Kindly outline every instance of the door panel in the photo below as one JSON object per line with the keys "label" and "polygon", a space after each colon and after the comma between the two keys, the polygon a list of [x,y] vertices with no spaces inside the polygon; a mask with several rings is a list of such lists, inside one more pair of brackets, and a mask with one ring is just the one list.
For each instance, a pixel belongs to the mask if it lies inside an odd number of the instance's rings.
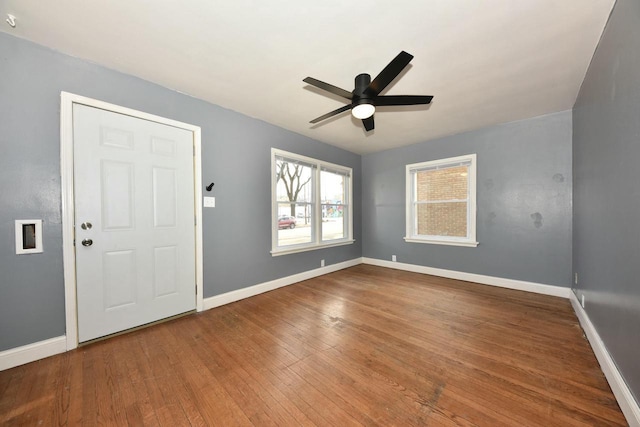
{"label": "door panel", "polygon": [[153,168],[153,208],[154,225],[157,227],[176,227],[177,203],[177,179],[175,169],[157,168]]}
{"label": "door panel", "polygon": [[104,252],[103,256],[103,269],[104,311],[110,310],[127,305],[136,304],[136,296],[135,298],[137,270],[136,261],[136,252],[132,250]]}
{"label": "door panel", "polygon": [[[78,104],[73,104],[76,270],[79,342],[83,342],[195,309],[195,257],[193,135],[190,131]],[[91,227],[81,228],[81,223],[91,223]],[[81,244],[89,240],[93,242],[89,245]]]}
{"label": "door panel", "polygon": [[167,247],[159,247],[154,249],[154,282],[155,298],[173,294],[179,291],[176,287],[178,271],[178,254],[176,246],[171,246]]}
{"label": "door panel", "polygon": [[133,198],[134,194],[133,184],[134,174],[134,165],[130,163],[118,162],[105,160],[101,162],[101,189],[97,189],[102,193],[102,226],[104,230],[127,229],[133,228],[134,215],[134,202]]}

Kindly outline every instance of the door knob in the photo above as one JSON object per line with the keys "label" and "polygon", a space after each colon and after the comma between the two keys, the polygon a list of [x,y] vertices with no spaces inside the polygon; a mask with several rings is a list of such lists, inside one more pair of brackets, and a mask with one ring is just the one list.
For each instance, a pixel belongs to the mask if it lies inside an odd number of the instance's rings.
{"label": "door knob", "polygon": [[82,243],[83,246],[87,247],[92,245],[93,243],[92,239],[83,239],[81,243]]}

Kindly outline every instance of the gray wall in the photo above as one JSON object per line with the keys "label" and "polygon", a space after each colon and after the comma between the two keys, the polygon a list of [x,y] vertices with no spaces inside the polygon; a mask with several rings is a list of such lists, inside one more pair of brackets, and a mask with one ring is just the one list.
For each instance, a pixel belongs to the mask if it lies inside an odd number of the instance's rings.
{"label": "gray wall", "polygon": [[[494,126],[479,130],[392,150],[367,155],[363,157],[363,256],[389,261],[395,253],[398,262],[568,287],[571,279],[571,204],[572,194],[571,171],[571,112],[567,111],[536,118]],[[475,248],[435,245],[404,242],[405,230],[405,164],[463,155],[477,152],[477,239],[480,245]]]}
{"label": "gray wall", "polygon": [[574,203],[573,263],[580,280],[575,288],[577,296],[585,295],[585,309],[638,402],[640,395],[640,264],[638,260],[640,252],[640,120],[640,3],[636,0],[618,0],[611,16],[582,86],[573,114]]}
{"label": "gray wall", "polygon": [[[31,43],[0,33],[0,249],[0,351],[65,334],[61,215],[59,115],[60,91],[70,92],[200,126],[202,130],[202,172],[204,185],[213,181],[217,208],[204,210],[204,296],[208,297],[316,268],[323,258],[328,265],[362,256],[360,221],[355,220],[354,245],[276,257],[271,257],[270,212],[270,148],[274,147],[352,167],[354,172],[354,214],[358,219],[361,209],[360,156],[345,151],[139,79],[61,54]],[[14,220],[22,218],[43,218],[44,254],[15,256]]]}

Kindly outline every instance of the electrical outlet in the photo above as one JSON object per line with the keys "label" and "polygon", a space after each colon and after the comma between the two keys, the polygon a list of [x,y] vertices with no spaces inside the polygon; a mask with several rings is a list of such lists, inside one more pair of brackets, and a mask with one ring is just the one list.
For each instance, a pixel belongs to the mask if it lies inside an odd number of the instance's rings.
{"label": "electrical outlet", "polygon": [[392,255],[392,262],[396,262],[397,260],[396,255]]}
{"label": "electrical outlet", "polygon": [[584,310],[585,307],[585,297],[583,293],[581,296],[581,305]]}
{"label": "electrical outlet", "polygon": [[325,261],[326,260],[322,259],[320,265],[322,267],[326,266],[325,265]]}
{"label": "electrical outlet", "polygon": [[574,274],[574,282],[577,286],[578,282],[578,274],[576,271]]}

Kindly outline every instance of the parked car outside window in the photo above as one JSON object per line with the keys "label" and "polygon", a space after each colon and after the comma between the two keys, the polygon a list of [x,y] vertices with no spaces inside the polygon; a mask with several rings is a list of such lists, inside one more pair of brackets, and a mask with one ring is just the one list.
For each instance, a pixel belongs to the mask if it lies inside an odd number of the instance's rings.
{"label": "parked car outside window", "polygon": [[281,229],[289,228],[291,229],[295,228],[296,224],[296,219],[292,216],[288,216],[284,215],[279,217],[278,222],[278,228]]}

